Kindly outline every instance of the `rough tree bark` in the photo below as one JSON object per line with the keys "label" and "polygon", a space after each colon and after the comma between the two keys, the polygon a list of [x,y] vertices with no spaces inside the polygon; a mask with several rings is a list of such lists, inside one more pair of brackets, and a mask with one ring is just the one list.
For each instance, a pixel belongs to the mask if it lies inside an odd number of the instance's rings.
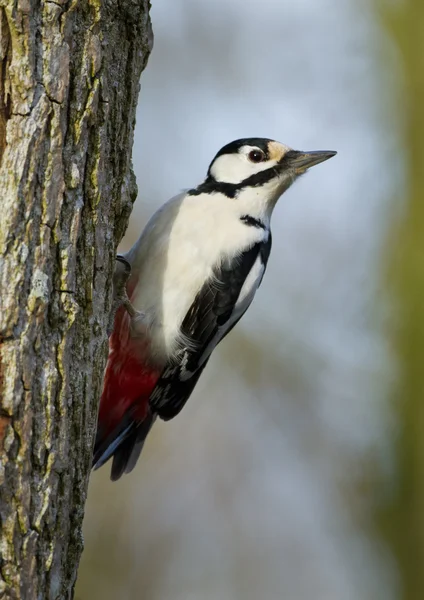
{"label": "rough tree bark", "polygon": [[111,282],[116,248],[125,229],[137,190],[131,168],[131,153],[140,74],[146,63],[152,42],[148,0],[0,0],[0,453],[0,599],[66,599],[71,597],[82,547],[81,527],[90,467],[97,406],[106,356],[108,315],[111,304]]}

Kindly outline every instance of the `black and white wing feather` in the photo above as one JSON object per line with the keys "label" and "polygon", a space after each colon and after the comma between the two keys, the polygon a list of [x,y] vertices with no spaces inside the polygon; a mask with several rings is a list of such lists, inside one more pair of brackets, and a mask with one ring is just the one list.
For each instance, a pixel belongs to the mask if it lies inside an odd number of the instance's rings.
{"label": "black and white wing feather", "polygon": [[193,390],[214,348],[225,337],[238,321],[250,305],[263,277],[271,248],[271,233],[264,230],[264,239],[230,260],[226,259],[214,269],[213,275],[203,286],[197,295],[182,324],[181,330],[182,336],[190,342],[179,350],[176,357],[166,365],[153,391],[149,401],[151,410],[165,420],[171,419],[180,412]]}

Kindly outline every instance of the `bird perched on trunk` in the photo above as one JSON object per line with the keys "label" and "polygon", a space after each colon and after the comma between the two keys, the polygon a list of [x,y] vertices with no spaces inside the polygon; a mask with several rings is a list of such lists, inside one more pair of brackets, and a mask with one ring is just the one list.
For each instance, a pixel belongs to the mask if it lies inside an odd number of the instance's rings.
{"label": "bird perched on trunk", "polygon": [[113,456],[111,479],[116,480],[134,468],[148,433],[157,417],[169,421],[181,411],[192,392],[215,347],[231,330],[249,307],[263,278],[271,248],[270,219],[277,200],[306,169],[335,156],[335,151],[300,152],[270,139],[250,138],[235,141],[222,148],[211,162],[205,181],[196,187],[171,199],[153,215],[138,241],[124,257],[118,257],[118,266],[131,272],[126,287],[128,297],[116,313],[100,406],[93,464],[96,469]]}

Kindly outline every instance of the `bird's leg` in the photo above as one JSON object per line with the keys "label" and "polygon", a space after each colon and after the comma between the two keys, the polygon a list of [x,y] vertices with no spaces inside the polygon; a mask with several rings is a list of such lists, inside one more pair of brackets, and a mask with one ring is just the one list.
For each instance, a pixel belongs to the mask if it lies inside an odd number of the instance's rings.
{"label": "bird's leg", "polygon": [[117,255],[113,282],[114,288],[114,299],[119,302],[119,306],[124,306],[130,316],[133,318],[137,316],[137,312],[132,305],[127,294],[126,286],[131,272],[131,265],[125,258],[120,255]]}
{"label": "bird's leg", "polygon": [[123,305],[131,318],[131,320],[139,318],[142,316],[133,306],[131,303],[127,293],[126,286],[131,273],[131,264],[122,256],[117,254],[116,259],[115,269],[113,277],[113,296],[110,320],[108,330],[108,335],[110,336],[113,330],[114,319],[117,311]]}

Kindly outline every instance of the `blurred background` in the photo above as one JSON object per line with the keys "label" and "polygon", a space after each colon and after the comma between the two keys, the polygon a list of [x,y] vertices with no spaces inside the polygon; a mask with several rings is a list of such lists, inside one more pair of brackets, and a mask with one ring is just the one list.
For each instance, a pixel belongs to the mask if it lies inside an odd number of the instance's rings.
{"label": "blurred background", "polygon": [[261,290],[243,321],[216,351],[186,408],[175,421],[155,425],[135,472],[112,485],[107,467],[92,475],[85,521],[85,546],[76,593],[77,600],[279,600],[423,599],[424,519],[423,327],[424,255],[423,172],[424,9],[420,1],[312,0],[153,0],[152,12],[155,46],[142,80],[134,154],[139,193],[122,251],[132,246],[151,214],[170,196],[201,181],[217,149],[237,137],[271,137],[303,150],[336,149],[338,156],[307,174],[280,201],[273,218],[273,251]]}

